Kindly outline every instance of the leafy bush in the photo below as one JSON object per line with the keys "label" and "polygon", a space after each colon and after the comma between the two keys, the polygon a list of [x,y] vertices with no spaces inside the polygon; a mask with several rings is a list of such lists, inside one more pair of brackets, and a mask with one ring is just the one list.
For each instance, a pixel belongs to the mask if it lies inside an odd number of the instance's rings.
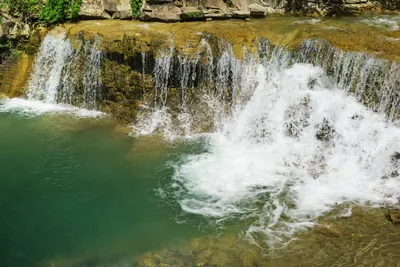
{"label": "leafy bush", "polygon": [[19,13],[22,17],[24,21],[28,21],[38,14],[39,10],[39,0],[4,0],[4,2],[0,4],[0,8],[3,8],[8,7],[9,11],[9,13],[13,15]]}
{"label": "leafy bush", "polygon": [[78,15],[82,1],[83,0],[47,0],[45,6],[40,15],[40,20],[48,24],[52,24],[62,22],[69,20],[76,20],[78,17]]}
{"label": "leafy bush", "polygon": [[47,0],[44,5],[42,0],[0,0],[5,2],[0,3],[0,8],[8,7],[9,13],[13,15],[17,15],[22,17],[24,21],[33,21],[38,19],[46,24],[52,24],[62,22],[69,20],[76,20],[83,0]]}
{"label": "leafy bush", "polygon": [[201,12],[192,12],[184,14],[189,18],[193,18],[194,19],[203,17],[203,13]]}
{"label": "leafy bush", "polygon": [[142,7],[143,1],[144,0],[131,0],[131,4],[132,12],[133,17],[136,18],[140,15],[140,11]]}

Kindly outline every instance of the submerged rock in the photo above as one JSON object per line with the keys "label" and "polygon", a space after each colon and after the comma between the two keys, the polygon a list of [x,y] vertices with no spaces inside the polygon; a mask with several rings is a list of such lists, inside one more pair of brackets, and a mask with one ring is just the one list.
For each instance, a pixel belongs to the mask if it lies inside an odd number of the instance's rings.
{"label": "submerged rock", "polygon": [[387,217],[392,223],[396,225],[400,224],[400,209],[389,209],[387,215]]}
{"label": "submerged rock", "polygon": [[138,258],[134,266],[142,267],[165,266],[165,267],[170,266],[178,267],[183,266],[214,266],[212,267],[241,266],[245,267],[262,266],[264,259],[258,248],[243,240],[242,240],[235,235],[229,235],[227,236],[218,237],[212,236],[192,239],[178,247],[169,247],[162,250],[163,251],[147,253]]}
{"label": "submerged rock", "polygon": [[314,227],[314,231],[322,235],[329,237],[334,237],[336,238],[342,236],[342,234],[343,234],[341,230],[337,225],[330,223],[321,223]]}

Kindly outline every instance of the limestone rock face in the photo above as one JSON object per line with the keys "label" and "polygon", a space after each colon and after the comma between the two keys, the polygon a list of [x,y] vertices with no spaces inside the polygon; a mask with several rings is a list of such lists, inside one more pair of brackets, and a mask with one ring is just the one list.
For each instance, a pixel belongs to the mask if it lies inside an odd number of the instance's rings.
{"label": "limestone rock face", "polygon": [[182,12],[180,8],[171,3],[165,3],[167,4],[155,5],[150,5],[146,4],[143,10],[141,17],[141,19],[148,21],[159,21],[172,22],[179,21],[181,20],[180,16]]}
{"label": "limestone rock face", "polygon": [[[139,10],[138,19],[149,21],[159,21],[170,22],[179,21],[225,19],[232,18],[242,19],[263,17],[271,15],[279,15],[288,14],[318,16],[348,15],[354,13],[359,14],[365,12],[372,13],[374,12],[379,13],[383,11],[400,11],[400,0],[142,0],[142,5]],[[133,19],[132,13],[131,0],[82,0],[79,14],[81,19]],[[0,35],[14,34],[18,32],[26,33],[27,27],[20,27],[13,29],[14,25],[10,25],[6,20],[1,27],[0,31]],[[43,3],[47,0],[39,0]]]}
{"label": "limestone rock face", "polygon": [[25,22],[19,17],[14,17],[6,13],[0,13],[2,20],[0,24],[0,38],[5,37],[9,39],[24,38],[28,38],[31,32],[31,25]]}
{"label": "limestone rock face", "polygon": [[108,19],[112,18],[119,19],[132,19],[132,12],[130,2],[129,0],[83,0],[82,3],[79,14],[81,18],[92,19]]}

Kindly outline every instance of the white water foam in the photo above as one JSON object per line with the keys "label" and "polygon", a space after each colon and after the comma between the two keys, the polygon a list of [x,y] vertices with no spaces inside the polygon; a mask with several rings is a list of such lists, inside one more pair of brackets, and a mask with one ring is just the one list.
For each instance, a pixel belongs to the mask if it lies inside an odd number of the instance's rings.
{"label": "white water foam", "polygon": [[[332,85],[323,69],[309,64],[296,64],[291,67],[276,71],[267,78],[264,66],[258,65],[255,91],[247,103],[237,107],[232,117],[225,120],[222,129],[209,135],[208,152],[203,154],[187,156],[183,164],[176,166],[173,182],[173,187],[184,193],[180,195],[179,201],[183,210],[218,220],[223,220],[240,217],[245,218],[254,217],[253,226],[249,228],[249,234],[256,232],[265,234],[271,240],[282,240],[283,236],[289,236],[299,229],[313,225],[318,217],[330,211],[333,207],[349,202],[362,205],[398,205],[400,193],[400,161],[396,156],[396,152],[400,152],[400,129],[386,120],[384,116],[370,111],[353,97]],[[282,216],[290,219],[281,220]]]}
{"label": "white water foam", "polygon": [[105,114],[96,110],[96,100],[99,88],[101,88],[101,84],[99,79],[101,58],[101,51],[97,50],[98,39],[93,44],[86,42],[82,53],[85,58],[83,69],[82,85],[84,93],[83,94],[81,108],[72,105],[73,103],[72,99],[77,97],[75,91],[79,83],[79,78],[76,74],[79,57],[79,52],[72,49],[70,42],[64,34],[56,35],[48,34],[43,41],[36,57],[32,73],[27,92],[27,99],[13,98],[15,99],[3,99],[0,103],[0,112],[12,112],[27,116],[32,116],[50,113],[63,113],[72,114],[79,117],[98,117]]}
{"label": "white water foam", "polygon": [[316,24],[322,21],[319,19],[310,19],[308,20],[297,20],[292,23],[295,24]]}
{"label": "white water foam", "polygon": [[30,100],[18,98],[5,98],[0,100],[0,113],[13,113],[29,117],[33,116],[37,116],[47,114],[54,114],[58,113],[67,114],[73,115],[79,117],[93,117],[93,118],[105,116],[105,113],[98,111],[79,108],[71,105],[65,104],[59,104],[47,103],[42,101],[34,100]]}
{"label": "white water foam", "polygon": [[388,28],[393,31],[399,30],[400,27],[399,26],[398,21],[393,18],[392,19],[386,18],[376,18],[372,19],[365,19],[360,21],[371,26],[379,27],[383,27]]}

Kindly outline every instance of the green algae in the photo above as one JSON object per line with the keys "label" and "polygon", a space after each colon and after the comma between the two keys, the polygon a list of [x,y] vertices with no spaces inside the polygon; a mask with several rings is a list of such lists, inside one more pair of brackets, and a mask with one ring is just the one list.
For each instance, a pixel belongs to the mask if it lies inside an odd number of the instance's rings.
{"label": "green algae", "polygon": [[[221,21],[178,23],[171,24],[159,23],[145,23],[141,22],[108,20],[104,21],[84,21],[77,24],[65,24],[62,28],[67,29],[69,35],[73,36],[79,32],[83,32],[86,39],[97,35],[101,37],[103,50],[120,53],[156,51],[160,44],[169,45],[172,37],[174,41],[174,46],[177,51],[189,56],[194,54],[201,39],[206,35],[211,35],[227,41],[232,44],[237,57],[243,57],[243,45],[250,51],[254,50],[254,40],[260,37],[265,37],[275,45],[281,46],[291,50],[295,49],[306,39],[323,39],[329,41],[332,45],[345,51],[354,51],[363,52],[374,56],[400,62],[400,43],[389,38],[400,38],[400,30],[394,31],[371,26],[361,21],[369,17],[354,18],[324,19],[317,23],[297,23],[303,19],[294,17],[271,17],[261,20],[239,21]],[[128,46],[122,46],[118,44],[125,42],[125,38],[132,38]]]}
{"label": "green algae", "polygon": [[230,266],[274,266],[279,267],[290,266],[397,266],[400,259],[398,252],[400,248],[398,237],[400,233],[400,227],[395,226],[385,218],[385,209],[377,208],[357,207],[351,208],[352,214],[343,213],[344,207],[339,208],[320,218],[315,226],[311,229],[300,232],[294,235],[292,241],[284,246],[272,246],[262,240],[268,238],[262,235],[258,237],[258,245],[249,242],[233,233],[223,235],[192,239],[182,243],[179,247],[171,246],[157,252],[148,252],[137,259],[137,266],[144,267],[162,266],[164,262],[169,266],[170,258],[177,258],[185,263],[178,266],[213,266],[217,267]]}

